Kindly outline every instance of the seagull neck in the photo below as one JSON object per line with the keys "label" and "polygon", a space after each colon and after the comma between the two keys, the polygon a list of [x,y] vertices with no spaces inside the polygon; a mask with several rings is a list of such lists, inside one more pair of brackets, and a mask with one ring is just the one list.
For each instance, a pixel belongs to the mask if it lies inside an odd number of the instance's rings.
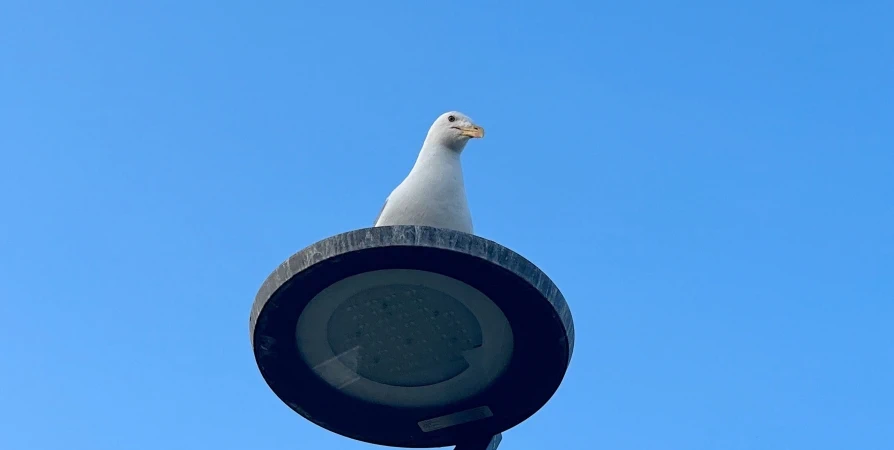
{"label": "seagull neck", "polygon": [[424,145],[412,170],[413,171],[425,170],[427,167],[452,166],[460,169],[460,152],[442,145]]}

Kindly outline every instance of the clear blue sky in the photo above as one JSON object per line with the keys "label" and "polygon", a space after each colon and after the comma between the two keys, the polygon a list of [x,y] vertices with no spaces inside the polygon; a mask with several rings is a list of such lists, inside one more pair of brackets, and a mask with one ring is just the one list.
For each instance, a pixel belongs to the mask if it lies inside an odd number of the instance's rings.
{"label": "clear blue sky", "polygon": [[617,2],[434,2],[4,1],[0,11],[0,449],[372,449],[311,425],[280,402],[265,384],[252,360],[247,319],[256,289],[277,264],[306,245],[330,235],[370,225],[388,192],[407,174],[431,121],[445,110],[459,109],[487,128],[487,138],[471,143],[463,157],[477,234],[507,245],[541,266],[561,287],[574,313],[579,338],[569,374],[553,400],[530,420],[504,434],[505,450],[574,449],[894,449],[894,4],[885,1]]}

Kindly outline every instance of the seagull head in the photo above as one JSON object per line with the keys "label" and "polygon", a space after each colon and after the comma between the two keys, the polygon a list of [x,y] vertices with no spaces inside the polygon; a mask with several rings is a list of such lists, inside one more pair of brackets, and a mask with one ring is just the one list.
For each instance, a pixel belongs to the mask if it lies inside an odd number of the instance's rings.
{"label": "seagull head", "polygon": [[484,129],[480,126],[474,123],[468,116],[456,111],[451,111],[443,114],[436,119],[429,130],[426,142],[430,142],[442,145],[456,151],[462,151],[468,141],[473,138],[484,138]]}

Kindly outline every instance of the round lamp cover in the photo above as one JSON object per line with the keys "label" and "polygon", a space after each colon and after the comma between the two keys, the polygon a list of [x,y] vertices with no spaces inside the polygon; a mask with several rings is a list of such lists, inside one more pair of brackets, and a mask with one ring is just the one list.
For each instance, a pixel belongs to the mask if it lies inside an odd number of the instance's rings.
{"label": "round lamp cover", "polygon": [[454,445],[473,436],[492,436],[513,427],[539,410],[558,389],[570,361],[574,340],[573,318],[563,297],[551,280],[533,264],[502,245],[473,235],[445,229],[416,226],[390,226],[356,230],[324,239],[291,256],[268,277],[257,294],[250,317],[250,335],[255,357],[263,377],[275,394],[296,412],[320,426],[350,438],[381,445],[416,448]]}

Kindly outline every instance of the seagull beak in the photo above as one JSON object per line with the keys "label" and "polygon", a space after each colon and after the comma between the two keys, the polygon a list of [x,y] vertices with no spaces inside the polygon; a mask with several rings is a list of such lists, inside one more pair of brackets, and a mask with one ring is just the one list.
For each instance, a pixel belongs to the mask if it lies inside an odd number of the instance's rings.
{"label": "seagull beak", "polygon": [[477,125],[472,125],[468,126],[459,128],[461,135],[473,138],[483,138],[485,133],[484,129]]}

